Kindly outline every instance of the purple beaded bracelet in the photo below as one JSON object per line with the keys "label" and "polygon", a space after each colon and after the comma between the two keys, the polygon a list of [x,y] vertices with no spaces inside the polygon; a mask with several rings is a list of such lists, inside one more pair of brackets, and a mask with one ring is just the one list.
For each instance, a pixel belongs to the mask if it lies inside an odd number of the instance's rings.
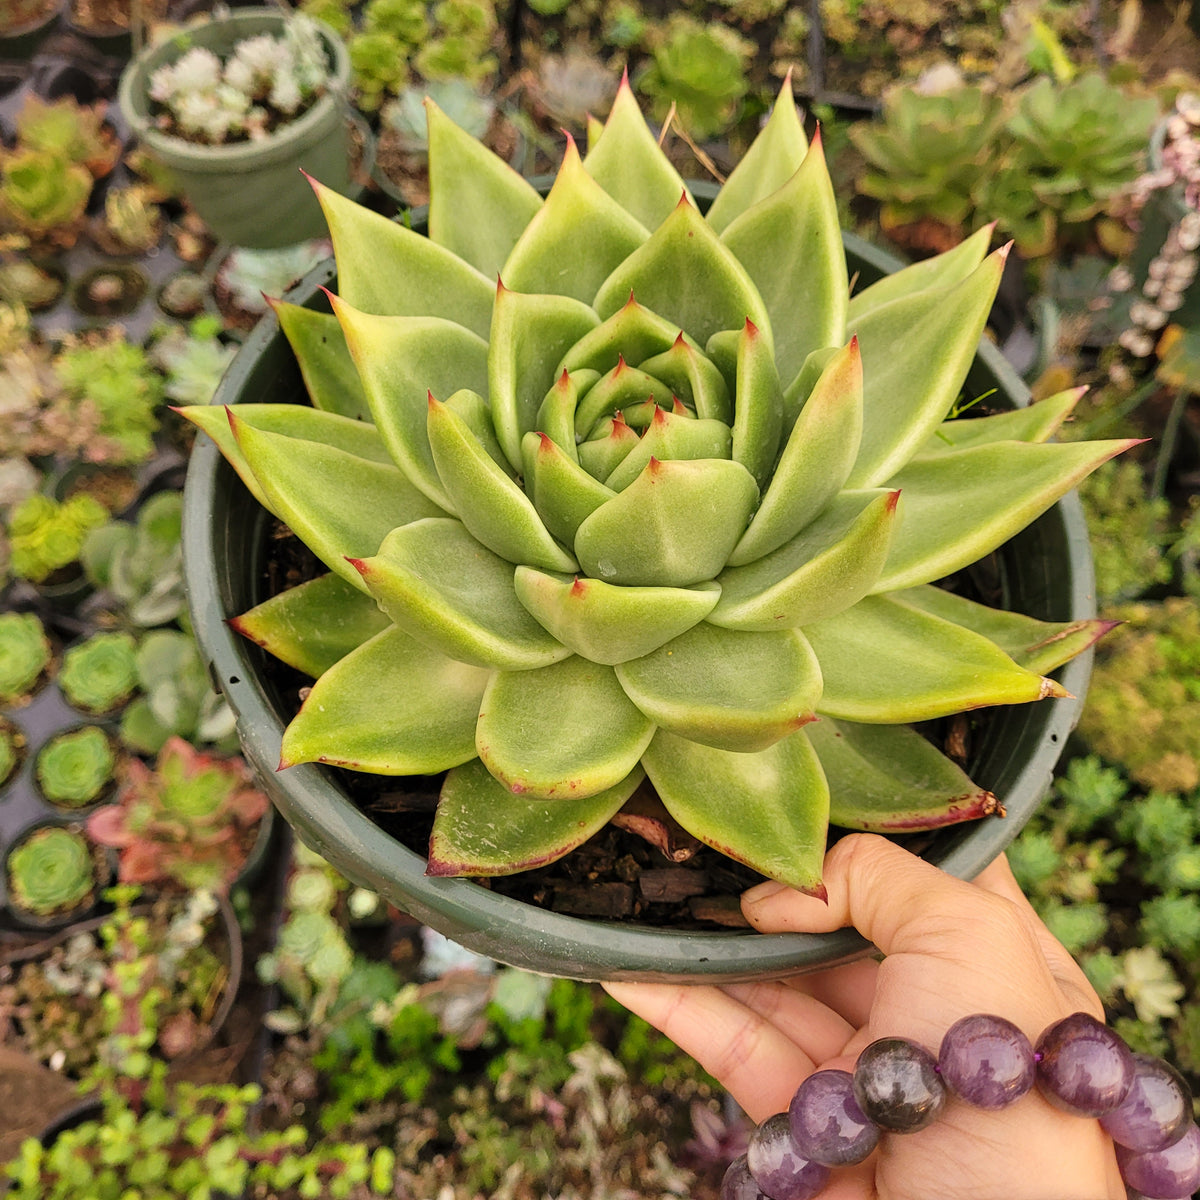
{"label": "purple beaded bracelet", "polygon": [[751,1133],[746,1154],[730,1164],[721,1185],[720,1200],[814,1200],[829,1181],[831,1168],[861,1162],[875,1149],[882,1132],[913,1133],[936,1121],[950,1093],[980,1109],[1001,1109],[1023,1097],[1034,1085],[1051,1104],[1074,1115],[1096,1118],[1116,1144],[1119,1168],[1132,1200],[1188,1200],[1200,1185],[1200,1130],[1194,1122],[1190,1089],[1180,1074],[1163,1060],[1132,1052],[1118,1035],[1087,1013],[1076,1013],[1047,1028],[1034,1048],[1016,1025],[995,1015],[977,1014],[960,1019],[945,1033],[937,1057],[908,1038],[882,1038],[864,1048],[853,1072],[823,1069],[808,1077],[797,1090],[787,1111],[767,1119]]}

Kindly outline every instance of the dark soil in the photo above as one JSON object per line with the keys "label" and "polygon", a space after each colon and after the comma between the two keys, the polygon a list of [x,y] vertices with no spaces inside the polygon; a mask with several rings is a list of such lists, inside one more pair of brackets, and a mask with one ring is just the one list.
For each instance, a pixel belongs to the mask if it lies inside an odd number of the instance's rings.
{"label": "dark soil", "polygon": [[15,1156],[22,1141],[27,1137],[35,1137],[49,1124],[80,1100],[75,1086],[59,1074],[45,1067],[13,1047],[0,1044],[0,1162],[7,1162]]}

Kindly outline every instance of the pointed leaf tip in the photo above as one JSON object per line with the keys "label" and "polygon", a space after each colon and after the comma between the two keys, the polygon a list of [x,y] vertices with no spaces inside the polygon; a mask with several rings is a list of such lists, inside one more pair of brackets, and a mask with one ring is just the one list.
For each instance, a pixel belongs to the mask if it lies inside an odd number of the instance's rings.
{"label": "pointed leaf tip", "polygon": [[999,248],[995,252],[1001,263],[1005,263],[1015,243],[1011,240]]}
{"label": "pointed leaf tip", "polygon": [[896,489],[890,493],[887,503],[887,510],[889,514],[894,513],[899,501],[901,494],[901,489]]}
{"label": "pointed leaf tip", "polygon": [[748,316],[745,321],[744,331],[749,338],[756,338],[759,334],[759,329]]}
{"label": "pointed leaf tip", "polygon": [[1043,677],[1038,699],[1054,698],[1075,699],[1074,695],[1056,681],[1048,677]]}
{"label": "pointed leaf tip", "polygon": [[358,572],[365,577],[369,572],[369,568],[365,560],[344,556],[346,561]]}
{"label": "pointed leaf tip", "polygon": [[627,90],[630,86],[629,82],[628,63],[623,68],[622,75],[619,87]]}

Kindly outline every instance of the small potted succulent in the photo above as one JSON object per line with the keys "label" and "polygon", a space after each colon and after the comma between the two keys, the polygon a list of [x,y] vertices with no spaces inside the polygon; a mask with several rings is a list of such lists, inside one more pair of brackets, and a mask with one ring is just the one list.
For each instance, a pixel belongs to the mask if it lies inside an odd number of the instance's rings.
{"label": "small potted succulent", "polygon": [[69,647],[64,653],[57,683],[63,695],[71,706],[84,713],[100,716],[116,712],[126,703],[137,689],[136,643],[130,634],[122,632],[101,632]]}
{"label": "small potted succulent", "polygon": [[113,782],[118,760],[112,742],[104,730],[96,725],[87,725],[55,735],[38,750],[35,768],[38,787],[44,799],[57,807],[69,810],[86,808],[100,801]]}
{"label": "small potted succulent", "polygon": [[[1090,564],[1077,510],[1059,498],[1130,442],[1051,442],[1078,392],[1032,404],[1002,360],[980,341],[1004,263],[983,231],[945,255],[887,275],[897,264],[842,233],[820,141],[809,146],[787,85],[755,144],[704,214],[661,151],[626,84],[585,160],[572,145],[546,198],[430,105],[430,236],[380,217],[318,185],[335,246],[338,298],[322,313],[314,278],[306,306],[278,303],[227,375],[216,406],[184,412],[212,437],[256,500],[303,539],[329,572],[271,598],[255,586],[269,537],[209,445],[196,451],[185,497],[185,567],[194,626],[238,717],[243,745],[283,813],[340,871],[474,949],[520,966],[583,977],[760,977],[845,956],[861,948],[850,935],[792,939],[604,925],[549,912],[471,883],[561,860],[612,820],[710,846],[753,872],[819,894],[828,827],[928,832],[932,861],[970,875],[1004,847],[1039,800],[1087,685],[1086,650],[1106,626],[1090,618]],[[376,825],[320,763],[396,777],[444,773],[428,846],[411,850]],[[994,706],[965,772],[911,725]],[[249,639],[316,679],[293,718],[286,684],[265,677],[256,646],[235,647],[228,618]],[[931,585],[1000,550],[992,605]],[[977,399],[995,389],[1015,408],[978,417]],[[373,425],[338,415],[365,397]]]}
{"label": "small potted succulent", "polygon": [[129,763],[115,804],[98,809],[87,821],[88,834],[98,843],[119,850],[119,878],[123,883],[227,891],[246,866],[270,809],[266,796],[252,785],[242,759],[223,760],[200,754],[181,738],[173,737],[164,744],[153,769],[136,759]]}
{"label": "small potted succulent", "polygon": [[193,27],[146,49],[129,64],[120,81],[119,102],[124,116],[148,152],[172,171],[195,210],[220,241],[259,248],[283,247],[325,233],[320,210],[298,176],[300,166],[329,180],[329,185],[343,194],[351,190],[351,164],[344,101],[350,66],[342,41],[327,26],[304,15],[269,9],[244,9]]}
{"label": "small potted succulent", "polygon": [[94,905],[108,877],[104,850],[97,850],[76,826],[44,825],[33,830],[9,850],[5,866],[5,880],[9,910],[24,923],[33,927],[58,926],[85,915]]}
{"label": "small potted succulent", "polygon": [[0,615],[0,707],[7,707],[26,703],[50,666],[53,651],[39,617],[31,613],[6,612]]}

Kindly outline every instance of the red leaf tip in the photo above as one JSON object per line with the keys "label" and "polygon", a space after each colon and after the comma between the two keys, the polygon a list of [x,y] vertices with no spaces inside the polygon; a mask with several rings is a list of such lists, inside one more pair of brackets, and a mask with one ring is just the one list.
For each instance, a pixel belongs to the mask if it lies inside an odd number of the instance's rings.
{"label": "red leaf tip", "polygon": [[898,504],[901,494],[901,489],[896,489],[890,493],[887,502],[887,510],[889,514],[894,513]]}
{"label": "red leaf tip", "polygon": [[747,336],[751,338],[758,337],[759,331],[757,327],[749,317],[747,317],[745,322],[744,331]]}
{"label": "red leaf tip", "polygon": [[365,577],[369,572],[369,565],[365,560],[351,557],[345,555],[345,560],[361,575]]}
{"label": "red leaf tip", "polygon": [[576,575],[569,591],[570,595],[577,598],[583,596],[587,590],[587,582]]}

